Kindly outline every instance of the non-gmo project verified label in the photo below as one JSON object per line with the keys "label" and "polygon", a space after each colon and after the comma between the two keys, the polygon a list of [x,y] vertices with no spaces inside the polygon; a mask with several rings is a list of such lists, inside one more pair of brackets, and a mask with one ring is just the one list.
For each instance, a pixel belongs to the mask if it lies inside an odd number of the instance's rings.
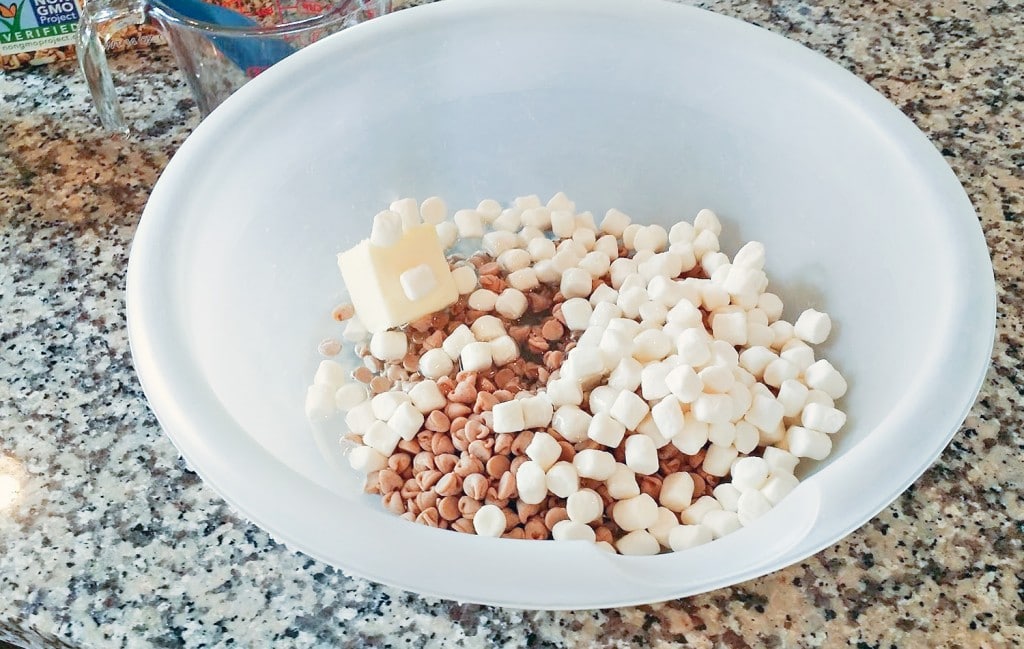
{"label": "non-gmo project verified label", "polygon": [[43,44],[39,41],[45,41],[45,47],[56,47],[72,43],[78,26],[79,12],[75,0],[0,0],[0,54],[6,55],[35,50]]}

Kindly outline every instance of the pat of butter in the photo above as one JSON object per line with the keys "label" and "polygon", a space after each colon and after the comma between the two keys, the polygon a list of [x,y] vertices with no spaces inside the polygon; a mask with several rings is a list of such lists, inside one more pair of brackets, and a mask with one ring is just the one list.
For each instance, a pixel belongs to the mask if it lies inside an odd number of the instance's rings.
{"label": "pat of butter", "polygon": [[[456,285],[434,226],[429,223],[406,229],[400,240],[392,246],[382,247],[373,245],[366,239],[351,249],[338,255],[338,264],[357,315],[369,332],[375,333],[413,321],[423,316],[440,310],[456,302],[459,296]],[[416,299],[410,299],[402,282],[402,274],[414,269],[418,273],[425,273],[428,268],[434,284],[427,291]]]}

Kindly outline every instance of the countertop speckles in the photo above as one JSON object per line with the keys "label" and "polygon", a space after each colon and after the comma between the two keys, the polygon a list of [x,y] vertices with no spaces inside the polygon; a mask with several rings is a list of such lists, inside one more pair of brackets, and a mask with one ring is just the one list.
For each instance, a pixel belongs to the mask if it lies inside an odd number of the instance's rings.
{"label": "countertop speckles", "polygon": [[131,237],[150,190],[171,155],[197,122],[194,106],[165,49],[122,54],[117,58],[129,118],[139,120],[147,135],[134,143],[111,138],[99,130],[84,83],[71,66],[32,69],[0,75],[0,455],[20,472],[24,483],[15,505],[0,515],[0,639],[31,647],[364,647],[547,647],[580,646],[805,647],[1007,647],[1024,645],[1024,496],[1024,293],[1020,282],[1024,272],[1024,4],[1018,0],[891,1],[722,0],[697,3],[791,37],[846,67],[892,100],[930,136],[966,187],[982,222],[992,254],[998,287],[998,328],[992,368],[964,427],[934,466],[889,508],[841,543],[781,572],[705,595],[656,605],[595,612],[529,612],[470,606],[424,598],[356,579],[285,548],[239,518],[183,464],[148,409],[132,369],[124,321],[124,276]]}

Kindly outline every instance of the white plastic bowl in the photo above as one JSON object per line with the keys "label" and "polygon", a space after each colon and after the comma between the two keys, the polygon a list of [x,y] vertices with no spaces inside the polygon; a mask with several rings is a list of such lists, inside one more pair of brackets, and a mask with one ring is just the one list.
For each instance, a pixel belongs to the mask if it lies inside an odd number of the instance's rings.
{"label": "white plastic bowl", "polygon": [[[834,543],[885,507],[933,462],[962,422],[984,378],[994,332],[994,288],[990,260],[975,214],[956,179],[932,145],[898,110],[856,78],[816,54],[766,31],[706,12],[656,1],[449,1],[372,20],[302,51],[249,83],[199,126],[167,167],[145,211],[128,264],[128,312],[133,354],[143,386],[163,427],[193,468],[237,510],[290,546],[351,573],[420,593],[467,601],[531,608],[588,608],[649,602],[704,592],[777,570]],[[375,499],[357,492],[355,477],[333,469],[318,450],[303,414],[303,394],[317,362],[314,345],[333,328],[327,316],[342,289],[334,255],[366,235],[370,216],[396,197],[442,195],[454,206],[562,190],[595,214],[615,205],[640,219],[668,224],[707,205],[725,220],[724,249],[731,254],[744,239],[765,242],[772,287],[785,298],[789,319],[810,305],[829,311],[837,325],[825,353],[849,377],[848,424],[829,459],[807,472],[799,488],[756,524],[692,551],[642,558],[611,556],[584,544],[493,540],[411,525],[379,510]]]}

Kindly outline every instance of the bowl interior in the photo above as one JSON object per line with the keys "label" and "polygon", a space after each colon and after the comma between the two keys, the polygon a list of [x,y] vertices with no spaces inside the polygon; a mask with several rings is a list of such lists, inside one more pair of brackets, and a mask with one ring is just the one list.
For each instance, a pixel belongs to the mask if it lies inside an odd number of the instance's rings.
{"label": "bowl interior", "polygon": [[[463,599],[538,606],[601,605],[682,595],[768,571],[835,540],[884,506],[932,461],[964,415],[985,365],[978,351],[991,341],[989,293],[974,214],[951,173],[931,146],[895,109],[837,66],[767,32],[707,13],[655,2],[494,3],[486,7],[452,1],[375,20],[306,49],[249,84],[204,122],[173,161],[147,209],[132,260],[130,313],[137,361],[148,394],[168,432],[200,473],[248,516],[315,556],[379,580]],[[810,306],[829,312],[837,326],[821,353],[845,373],[852,388],[843,403],[851,418],[828,461],[809,464],[802,488],[815,503],[833,498],[865,501],[826,526],[813,503],[773,510],[766,520],[692,555],[721,562],[704,580],[686,577],[694,559],[669,554],[643,563],[587,555],[567,570],[590,567],[607,576],[658,566],[672,578],[635,583],[607,596],[576,592],[535,598],[503,582],[500,596],[456,581],[431,587],[369,566],[352,545],[321,543],[317,530],[298,532],[237,492],[224,453],[260,453],[261,480],[273,483],[292,497],[364,522],[376,534],[400,533],[412,542],[445,549],[454,535],[393,523],[356,490],[355,477],[330,465],[302,413],[303,394],[317,363],[316,342],[341,332],[328,313],[344,295],[334,256],[366,236],[372,215],[396,197],[441,195],[452,208],[536,193],[546,198],[560,189],[599,218],[609,206],[666,226],[711,206],[724,221],[723,248],[730,255],[747,239],[765,242],[772,290],[783,296],[788,320]],[[523,562],[535,560],[560,575],[543,548],[505,541]],[[470,554],[492,552],[495,541],[463,537],[456,542]],[[868,466],[879,474],[867,488],[849,477]],[[717,553],[731,549],[752,554],[757,561],[737,562]],[[761,547],[773,529],[787,540],[781,547]],[[320,440],[332,448],[335,430]]]}

